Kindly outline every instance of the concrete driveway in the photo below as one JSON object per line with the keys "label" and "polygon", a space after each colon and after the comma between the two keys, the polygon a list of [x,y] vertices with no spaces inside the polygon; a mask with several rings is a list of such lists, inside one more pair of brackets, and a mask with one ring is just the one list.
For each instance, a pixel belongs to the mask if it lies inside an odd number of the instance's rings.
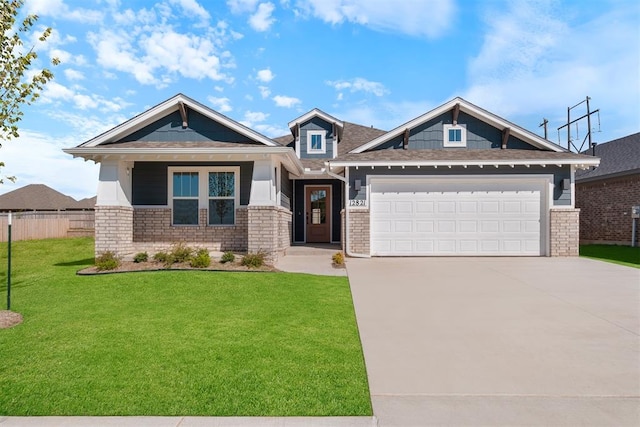
{"label": "concrete driveway", "polygon": [[582,258],[373,258],[348,260],[347,266],[371,389],[374,412],[381,426],[477,425],[640,425],[640,270]]}

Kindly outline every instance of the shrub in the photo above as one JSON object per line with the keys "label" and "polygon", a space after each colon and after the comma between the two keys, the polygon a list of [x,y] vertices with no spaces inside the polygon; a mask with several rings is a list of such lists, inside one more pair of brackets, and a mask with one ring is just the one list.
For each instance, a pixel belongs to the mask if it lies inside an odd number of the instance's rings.
{"label": "shrub", "polygon": [[148,260],[148,253],[146,252],[140,252],[135,255],[133,261],[136,263],[147,262]]}
{"label": "shrub", "polygon": [[178,263],[189,262],[193,256],[194,250],[187,246],[182,243],[178,243],[173,246],[170,255],[173,262]]}
{"label": "shrub", "polygon": [[345,265],[344,264],[344,256],[342,252],[336,252],[332,257],[332,259],[333,263],[339,266]]}
{"label": "shrub", "polygon": [[241,265],[246,266],[250,268],[258,268],[264,265],[266,256],[265,252],[259,251],[260,252],[246,254],[241,261]]}
{"label": "shrub", "polygon": [[98,271],[111,270],[116,269],[120,264],[120,259],[111,251],[106,251],[100,255],[95,258],[95,265]]}
{"label": "shrub", "polygon": [[153,257],[154,261],[161,263],[168,264],[172,264],[171,257],[168,253],[161,251],[162,252],[157,252]]}
{"label": "shrub", "polygon": [[199,249],[196,254],[196,255],[191,258],[190,263],[191,267],[196,268],[205,268],[209,266],[211,262],[211,259],[208,250],[204,249]]}
{"label": "shrub", "polygon": [[222,256],[220,260],[221,263],[233,262],[235,260],[235,256],[233,252],[227,251]]}

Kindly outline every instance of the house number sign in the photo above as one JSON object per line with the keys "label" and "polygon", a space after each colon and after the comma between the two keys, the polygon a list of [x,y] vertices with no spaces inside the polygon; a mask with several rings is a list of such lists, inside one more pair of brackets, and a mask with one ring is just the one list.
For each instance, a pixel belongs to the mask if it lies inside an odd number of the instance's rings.
{"label": "house number sign", "polygon": [[352,207],[366,207],[366,200],[359,199],[357,200],[349,200],[349,206]]}

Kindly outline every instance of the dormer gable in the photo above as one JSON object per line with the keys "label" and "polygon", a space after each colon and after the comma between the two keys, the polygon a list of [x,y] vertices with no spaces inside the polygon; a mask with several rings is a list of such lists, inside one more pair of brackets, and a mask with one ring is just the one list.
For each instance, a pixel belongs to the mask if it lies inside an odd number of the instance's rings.
{"label": "dormer gable", "polygon": [[329,159],[337,157],[338,153],[338,145],[341,140],[344,129],[344,123],[336,118],[316,108],[288,123],[295,140],[295,150],[298,158],[305,159]]}
{"label": "dormer gable", "polygon": [[182,94],[177,95],[151,108],[127,121],[80,145],[79,147],[89,148],[107,145],[130,143],[144,144],[163,143],[169,143],[210,142],[222,144],[255,144],[275,147],[280,146],[269,138],[233,120]]}

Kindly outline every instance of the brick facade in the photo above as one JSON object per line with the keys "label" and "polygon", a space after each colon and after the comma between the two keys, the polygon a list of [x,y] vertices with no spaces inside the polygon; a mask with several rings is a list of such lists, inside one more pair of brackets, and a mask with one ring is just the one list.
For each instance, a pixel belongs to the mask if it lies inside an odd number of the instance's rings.
{"label": "brick facade", "polygon": [[95,206],[95,252],[96,256],[108,251],[113,252],[119,256],[133,252],[133,221],[134,211],[132,207],[112,206]]}
{"label": "brick facade", "polygon": [[575,256],[579,256],[579,239],[580,209],[550,209],[550,256],[554,257]]}
{"label": "brick facade", "polygon": [[171,208],[135,208],[133,216],[133,240],[137,248],[146,247],[142,243],[154,245],[146,245],[154,250],[164,250],[178,242],[183,242],[190,245],[198,246],[217,251],[247,251],[247,207],[236,208],[236,225],[212,226],[208,225],[207,210],[202,208],[199,213],[199,226],[171,226]]}
{"label": "brick facade", "polygon": [[248,242],[247,252],[251,253],[256,253],[261,251],[267,253],[267,258],[270,262],[274,262],[290,246],[292,225],[292,213],[287,209],[277,206],[248,206],[248,230],[247,234]]}
{"label": "brick facade", "polygon": [[356,254],[361,254],[366,255],[370,254],[370,213],[368,209],[354,209],[348,211],[349,229],[349,236],[348,240],[349,246],[349,252]]}
{"label": "brick facade", "polygon": [[640,173],[624,177],[605,179],[590,182],[576,183],[576,207],[581,208],[580,221],[580,242],[585,243],[599,243],[622,244],[627,245],[631,243],[632,226],[631,207],[635,205],[640,205]]}

